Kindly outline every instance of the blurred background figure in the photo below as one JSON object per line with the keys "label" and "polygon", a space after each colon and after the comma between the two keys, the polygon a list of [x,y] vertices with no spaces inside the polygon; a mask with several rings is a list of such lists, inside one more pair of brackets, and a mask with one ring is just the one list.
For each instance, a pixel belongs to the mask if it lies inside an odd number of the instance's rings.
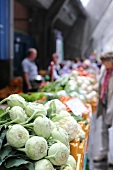
{"label": "blurred background figure", "polygon": [[97,54],[95,50],[89,57],[89,59],[94,66],[96,65],[99,69],[101,68],[101,64],[97,59]]}
{"label": "blurred background figure", "polygon": [[[53,74],[53,80],[56,80],[60,78],[61,74],[60,74],[60,71],[61,71],[61,66],[60,67],[59,60],[58,60],[59,58],[58,58],[58,55],[55,53],[52,55],[52,61],[53,61],[53,70],[52,71],[53,73],[52,74]],[[50,66],[48,67],[49,72],[51,72],[51,69]],[[50,73],[51,74],[51,73]],[[51,76],[51,75],[50,76]]]}
{"label": "blurred background figure", "polygon": [[87,60],[84,60],[83,65],[84,68],[91,73],[99,73],[99,69],[97,65],[95,64],[97,63],[92,63],[89,59],[85,59]]}
{"label": "blurred background figure", "polygon": [[79,59],[81,58],[77,57],[76,56],[77,66],[77,67],[81,67],[82,65],[82,63],[83,61]]}
{"label": "blurred background figure", "polygon": [[78,57],[77,56],[72,64],[72,69],[75,69],[83,66],[83,60]]}
{"label": "blurred background figure", "polygon": [[74,69],[78,68],[77,60],[75,60],[77,59],[73,60],[72,65],[72,69]]}
{"label": "blurred background figure", "polygon": [[62,61],[64,62],[60,64],[61,66],[61,72],[60,70],[61,76],[63,76],[70,73],[72,69],[72,64],[71,60],[66,60],[68,61]]}
{"label": "blurred background figure", "polygon": [[101,56],[102,65],[106,66],[102,68],[105,68],[103,69],[102,69],[101,76],[99,80],[99,99],[97,111],[97,119],[101,114],[102,116],[102,130],[101,134],[102,142],[102,148],[100,150],[100,154],[98,155],[94,158],[94,162],[99,162],[105,160],[107,160],[108,156],[109,146],[109,140],[108,129],[111,127],[113,118],[113,52],[108,52],[110,53],[106,53]]}
{"label": "blurred background figure", "polygon": [[85,61],[84,59],[83,66],[85,69],[89,69],[91,66],[91,61],[88,59],[86,59]]}
{"label": "blurred background figure", "polygon": [[38,68],[36,64],[35,65],[35,60],[37,57],[37,53],[36,49],[32,48],[30,48],[27,53],[26,58],[22,61],[22,65],[23,81],[23,90],[25,93],[30,91],[34,91],[38,89],[38,84],[36,80],[38,73]]}

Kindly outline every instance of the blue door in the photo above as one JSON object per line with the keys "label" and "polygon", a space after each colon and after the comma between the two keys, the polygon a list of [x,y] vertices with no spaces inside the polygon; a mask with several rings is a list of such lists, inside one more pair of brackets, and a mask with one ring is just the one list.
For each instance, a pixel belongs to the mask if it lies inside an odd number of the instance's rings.
{"label": "blue door", "polygon": [[10,9],[11,1],[9,0],[0,0],[0,60],[8,60],[10,57]]}

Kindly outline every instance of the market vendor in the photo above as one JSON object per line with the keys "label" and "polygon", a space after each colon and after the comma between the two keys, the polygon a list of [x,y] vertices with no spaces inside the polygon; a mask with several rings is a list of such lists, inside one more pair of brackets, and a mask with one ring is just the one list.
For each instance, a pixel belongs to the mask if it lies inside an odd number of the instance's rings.
{"label": "market vendor", "polygon": [[37,74],[38,76],[38,68],[36,64],[35,65],[35,60],[37,57],[37,50],[33,48],[30,48],[27,53],[27,54],[26,58],[22,61],[22,65],[23,79],[23,92],[25,92],[25,93],[30,91],[34,91],[38,89],[38,84],[36,80],[35,81]]}
{"label": "market vendor", "polygon": [[[96,162],[97,162],[109,159],[108,158],[109,144],[109,136],[108,129],[112,126],[113,116],[113,52],[108,52],[110,53],[105,53],[105,54],[101,56],[101,59],[102,63],[105,67],[105,69],[103,69],[103,73],[101,73],[101,78],[98,80],[100,81],[99,86],[99,99],[97,111],[97,117],[102,116],[102,130],[101,134],[102,142],[102,147],[100,151],[100,154],[95,157],[94,160]],[[113,162],[112,163],[113,165]]]}

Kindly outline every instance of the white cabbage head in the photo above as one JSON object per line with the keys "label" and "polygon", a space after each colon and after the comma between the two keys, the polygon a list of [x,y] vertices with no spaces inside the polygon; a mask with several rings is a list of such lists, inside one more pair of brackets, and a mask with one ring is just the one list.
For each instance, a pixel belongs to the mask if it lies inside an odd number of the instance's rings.
{"label": "white cabbage head", "polygon": [[10,127],[9,128],[9,129],[6,134],[7,141],[12,147],[19,148],[24,146],[29,138],[29,132],[22,126],[18,124],[16,124]]}
{"label": "white cabbage head", "polygon": [[[23,110],[23,108],[20,107],[20,106],[15,106],[11,108],[11,110],[9,110],[9,113],[10,113],[10,118],[11,118],[11,120],[16,120],[15,123],[22,123],[22,122],[25,122],[27,118],[27,116],[24,110]],[[16,119],[17,119],[17,120]]]}
{"label": "white cabbage head", "polygon": [[50,161],[46,159],[44,159],[37,161],[35,164],[35,170],[55,170],[53,166]]}
{"label": "white cabbage head", "polygon": [[37,134],[35,135],[41,136],[47,139],[50,137],[52,129],[52,125],[50,120],[45,116],[41,115],[43,116],[39,116],[35,119],[34,124],[34,132]]}
{"label": "white cabbage head", "polygon": [[67,147],[62,143],[60,142],[58,142],[54,144],[49,148],[48,152],[48,156],[46,158],[50,160],[50,161],[53,165],[60,166],[66,164],[67,161],[69,156],[69,151]]}
{"label": "white cabbage head", "polygon": [[27,141],[25,146],[25,150],[26,154],[30,159],[35,160],[39,160],[46,156],[47,155],[47,151],[48,147],[47,142],[43,137],[34,136],[32,137],[28,140]]}
{"label": "white cabbage head", "polygon": [[66,110],[66,106],[59,100],[57,99],[53,99],[55,100],[48,101],[45,105],[45,106],[47,110],[50,109],[50,108],[53,103],[54,108],[54,112],[57,113],[58,113],[62,110]]}
{"label": "white cabbage head", "polygon": [[47,115],[47,111],[43,104],[41,104],[29,102],[26,106],[25,109],[26,113],[30,118],[34,112],[37,112],[37,114],[41,114],[46,116]]}

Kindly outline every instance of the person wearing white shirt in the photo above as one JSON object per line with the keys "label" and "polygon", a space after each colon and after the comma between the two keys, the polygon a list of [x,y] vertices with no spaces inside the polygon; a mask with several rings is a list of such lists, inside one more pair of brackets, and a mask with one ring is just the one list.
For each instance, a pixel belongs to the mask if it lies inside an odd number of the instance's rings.
{"label": "person wearing white shirt", "polygon": [[[61,68],[58,60],[58,56],[55,52],[52,56],[52,61],[54,62],[53,69],[53,80],[57,80],[58,79],[61,77],[60,72]],[[48,68],[49,72],[50,70],[50,65]]]}

